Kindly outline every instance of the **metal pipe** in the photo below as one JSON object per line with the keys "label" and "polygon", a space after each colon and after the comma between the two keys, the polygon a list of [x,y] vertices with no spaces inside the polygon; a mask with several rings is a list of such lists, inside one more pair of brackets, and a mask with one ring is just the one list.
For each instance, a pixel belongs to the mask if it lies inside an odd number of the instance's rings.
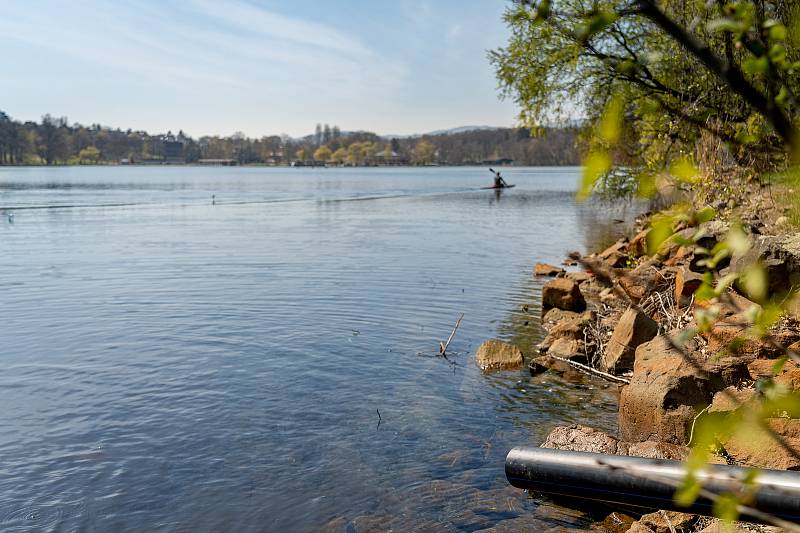
{"label": "metal pipe", "polygon": [[[662,509],[710,516],[712,502],[701,497],[690,507],[680,507],[674,502],[673,495],[686,476],[686,466],[679,461],[663,460],[528,447],[516,447],[507,454],[505,470],[508,481],[515,487],[551,495],[592,500],[621,505],[631,505],[654,510]],[[755,480],[752,498],[743,503],[762,512],[794,522],[800,522],[800,473],[761,469]],[[717,494],[742,491],[742,481],[751,469],[721,465],[710,465],[696,476],[704,489]]]}

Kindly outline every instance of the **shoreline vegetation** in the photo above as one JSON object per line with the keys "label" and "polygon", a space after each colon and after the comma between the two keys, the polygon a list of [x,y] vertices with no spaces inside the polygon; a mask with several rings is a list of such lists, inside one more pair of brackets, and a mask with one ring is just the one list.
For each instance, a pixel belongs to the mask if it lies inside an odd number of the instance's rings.
{"label": "shoreline vegetation", "polygon": [[[518,103],[520,122],[529,124],[571,112],[574,105],[587,112],[586,151],[578,199],[637,195],[652,202],[629,237],[591,256],[570,255],[569,262],[583,269],[574,273],[540,264],[539,270],[556,277],[542,287],[543,323],[548,332],[537,357],[527,358],[532,372],[575,372],[575,362],[628,381],[619,386],[618,435],[604,434],[582,425],[555,428],[542,445],[560,449],[683,460],[686,473],[678,488],[668,484],[675,506],[685,509],[698,501],[709,501],[714,519],[663,511],[626,520],[610,530],[635,532],[800,531],[797,514],[787,515],[790,522],[764,512],[758,484],[759,469],[800,470],[800,200],[800,6],[795,2],[749,0],[716,2],[529,0],[511,3],[503,17],[511,35],[504,46],[488,53],[503,95]],[[707,465],[716,463],[745,466],[727,487],[713,487],[700,481]],[[648,483],[665,485],[655,476],[629,470],[624,473]],[[770,526],[743,525],[738,520],[754,519]],[[578,501],[566,503],[579,508],[588,504]]]}
{"label": "shoreline vegetation", "polygon": [[[604,379],[619,390],[618,434],[603,433],[587,425],[560,425],[552,429],[540,447],[564,450],[694,462],[783,470],[800,470],[800,420],[792,408],[777,411],[769,402],[800,388],[800,366],[791,355],[800,351],[800,322],[790,312],[778,313],[762,331],[754,329],[752,316],[769,308],[771,300],[788,297],[800,279],[800,238],[792,229],[790,198],[795,191],[785,185],[751,183],[738,191],[738,200],[718,200],[714,216],[677,223],[665,240],[653,248],[653,229],[659,221],[658,211],[645,211],[636,220],[630,233],[602,251],[583,256],[572,252],[560,266],[536,262],[532,275],[543,280],[540,309],[530,309],[533,315],[539,314],[546,336],[537,347],[538,353],[523,353],[515,344],[491,339],[477,349],[476,362],[483,370],[510,369],[527,366],[532,376],[548,372],[570,380]],[[602,531],[669,532],[718,532],[723,526],[722,520],[671,511],[660,511],[643,515],[601,506],[596,526]],[[705,295],[707,252],[728,243],[733,233],[744,239],[743,244],[723,257],[718,266],[726,276],[755,264],[764,265],[766,285],[758,295],[745,283],[731,283]],[[731,531],[777,532],[785,529],[738,522]],[[580,509],[591,507],[589,502],[553,498],[554,503]],[[736,428],[755,409],[765,416],[763,423],[751,419],[746,428]]]}
{"label": "shoreline vegetation", "polygon": [[573,126],[530,129],[526,128],[463,128],[414,136],[383,136],[367,131],[346,132],[338,127],[318,124],[315,133],[301,138],[293,138],[286,135],[271,135],[253,139],[239,132],[227,137],[203,136],[196,139],[181,131],[153,134],[143,131],[113,129],[96,124],[89,126],[69,122],[66,117],[43,116],[40,122],[19,122],[0,111],[0,166],[145,165],[300,166],[304,167],[331,166],[371,167],[380,166],[470,166],[477,165],[510,166],[574,166],[580,164],[579,129]]}

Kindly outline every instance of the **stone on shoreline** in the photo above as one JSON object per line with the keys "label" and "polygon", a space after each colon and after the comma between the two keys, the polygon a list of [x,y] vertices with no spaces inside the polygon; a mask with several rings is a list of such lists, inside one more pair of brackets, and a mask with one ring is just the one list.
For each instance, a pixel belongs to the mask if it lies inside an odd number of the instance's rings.
{"label": "stone on shoreline", "polygon": [[636,350],[633,376],[630,384],[623,387],[620,394],[619,425],[621,435],[624,440],[634,442],[639,441],[656,440],[678,444],[684,444],[688,441],[691,422],[703,406],[709,404],[715,392],[749,378],[746,359],[729,357],[711,361],[696,353],[689,354],[698,366],[702,367],[705,372],[700,372],[679,352],[673,348],[665,337],[657,336],[651,341],[641,344]]}
{"label": "stone on shoreline", "polygon": [[580,285],[582,283],[590,280],[595,277],[592,273],[583,271],[575,271],[573,272],[567,272],[565,276],[570,279],[574,281]]}
{"label": "stone on shoreline", "polygon": [[693,294],[702,283],[703,279],[702,275],[691,271],[686,268],[677,267],[675,277],[675,286],[674,297],[676,305],[680,307],[687,306]]}
{"label": "stone on shoreline", "polygon": [[544,312],[552,308],[581,312],[586,309],[586,303],[577,283],[567,278],[557,278],[546,283],[542,289],[542,307]]}
{"label": "stone on shoreline", "polygon": [[495,339],[490,339],[481,344],[476,353],[476,362],[482,370],[490,370],[511,369],[520,367],[523,363],[523,353],[518,347],[512,344]]}
{"label": "stone on shoreline", "polygon": [[575,319],[579,317],[580,313],[560,309],[556,308],[552,308],[544,314],[542,321],[542,325],[545,330],[549,331],[560,323],[566,321]]}
{"label": "stone on shoreline", "polygon": [[684,460],[688,457],[689,451],[687,447],[655,441],[632,443],[624,441],[587,426],[574,424],[569,426],[560,426],[555,428],[549,433],[541,447],[572,451],[599,453],[614,455],[633,456],[654,459]]}
{"label": "stone on shoreline", "polygon": [[602,370],[615,373],[633,369],[635,351],[637,347],[643,343],[651,340],[658,332],[659,326],[653,319],[630,307],[622,316],[614,329],[602,358]]}
{"label": "stone on shoreline", "polygon": [[536,263],[534,270],[534,276],[548,276],[552,277],[556,276],[565,272],[563,268],[558,267],[544,263]]}

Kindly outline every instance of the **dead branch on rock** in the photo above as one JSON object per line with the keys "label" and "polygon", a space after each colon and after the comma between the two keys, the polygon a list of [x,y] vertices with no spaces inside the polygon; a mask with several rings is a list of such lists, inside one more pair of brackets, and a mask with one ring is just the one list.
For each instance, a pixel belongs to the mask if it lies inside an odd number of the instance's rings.
{"label": "dead branch on rock", "polygon": [[583,372],[593,375],[598,376],[611,381],[628,384],[631,382],[624,378],[598,370],[587,365],[551,354],[544,354],[548,357],[561,361],[570,365]]}
{"label": "dead branch on rock", "polygon": [[463,312],[458,319],[449,337],[445,343],[440,342],[440,355],[445,356],[446,358],[446,353],[450,343],[452,340],[464,316]]}

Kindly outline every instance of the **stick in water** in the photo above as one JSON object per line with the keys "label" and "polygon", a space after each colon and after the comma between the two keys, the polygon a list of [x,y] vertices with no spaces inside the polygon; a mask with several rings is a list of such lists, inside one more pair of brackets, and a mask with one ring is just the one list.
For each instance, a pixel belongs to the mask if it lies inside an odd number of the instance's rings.
{"label": "stick in water", "polygon": [[440,355],[446,356],[446,352],[460,324],[460,323],[464,316],[463,312],[458,319],[448,339],[445,343],[440,342]]}

